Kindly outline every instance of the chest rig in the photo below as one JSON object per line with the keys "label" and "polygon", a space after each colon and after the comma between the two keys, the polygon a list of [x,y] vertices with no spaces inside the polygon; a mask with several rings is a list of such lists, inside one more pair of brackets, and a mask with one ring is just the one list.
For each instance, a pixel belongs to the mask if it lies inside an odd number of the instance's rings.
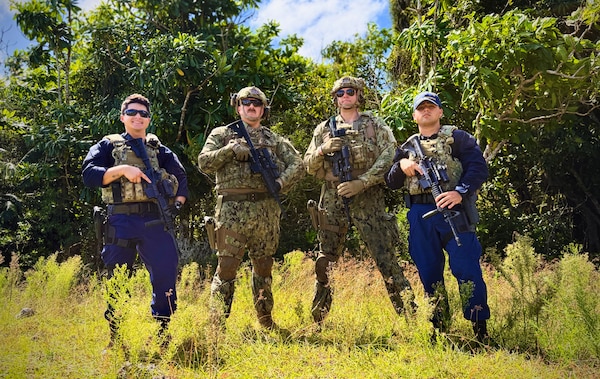
{"label": "chest rig", "polygon": [[[374,120],[370,117],[363,117],[362,113],[360,118],[352,124],[345,123],[338,118],[336,129],[346,129],[346,133],[342,137],[344,145],[349,146],[350,158],[350,162],[352,169],[352,178],[355,179],[366,172],[375,162],[381,153],[377,143],[377,139]],[[332,163],[326,158],[324,162],[325,180],[330,181],[337,181],[337,178],[332,174],[333,168]],[[323,142],[331,138],[331,134],[329,128],[329,123],[332,121],[327,121],[327,127],[324,131]]]}
{"label": "chest rig", "polygon": [[[133,183],[123,176],[108,186],[102,188],[102,199],[105,204],[113,204],[135,202],[149,202],[154,200],[146,196],[146,190],[149,184],[143,180],[139,183]],[[105,136],[114,146],[112,153],[116,166],[124,164],[134,166],[143,171],[147,169],[141,158],[136,155],[123,136],[119,134],[113,134]],[[177,192],[178,184],[177,178],[159,166],[158,157],[160,142],[156,135],[152,134],[147,134],[145,146],[153,170],[160,172],[161,181],[166,181],[171,189],[173,195]]]}
{"label": "chest rig", "polygon": [[[452,133],[457,127],[449,125],[443,125],[438,133],[437,138],[429,139],[422,139],[419,141],[424,154],[428,157],[432,157],[437,163],[445,167],[449,178],[448,182],[442,184],[442,188],[446,191],[453,190],[458,183],[463,171],[461,163],[457,159],[452,156],[452,145],[454,141]],[[406,177],[405,185],[408,190],[409,194],[414,195],[430,192],[425,190],[421,187],[417,176]],[[409,151],[409,159],[416,162],[419,160],[412,151]]]}

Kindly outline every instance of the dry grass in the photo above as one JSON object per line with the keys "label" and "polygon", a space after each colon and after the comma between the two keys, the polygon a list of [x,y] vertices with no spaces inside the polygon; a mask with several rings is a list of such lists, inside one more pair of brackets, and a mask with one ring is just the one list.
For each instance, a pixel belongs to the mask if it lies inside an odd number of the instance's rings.
{"label": "dry grass", "polygon": [[[414,268],[408,265],[407,272],[416,293],[419,309],[415,318],[408,320],[395,314],[385,291],[380,275],[369,261],[341,260],[333,270],[334,301],[332,310],[320,331],[311,323],[310,310],[314,284],[313,262],[299,251],[285,255],[285,261],[276,264],[274,273],[275,319],[281,330],[267,332],[259,327],[252,304],[249,267],[240,269],[232,311],[225,330],[211,326],[208,317],[209,283],[199,278],[210,277],[194,264],[184,267],[179,285],[179,307],[170,326],[171,343],[165,348],[161,348],[156,324],[149,315],[150,289],[146,270],[138,270],[127,284],[133,293],[124,310],[123,345],[103,352],[108,342],[108,327],[102,315],[105,307],[102,281],[95,277],[88,277],[82,283],[83,269],[78,258],[59,264],[52,258],[41,263],[21,281],[15,282],[14,277],[18,275],[18,264],[0,270],[0,292],[7,301],[0,310],[0,356],[0,377],[13,378],[479,378],[593,378],[597,373],[598,357],[589,352],[571,360],[531,346],[525,352],[519,343],[503,337],[508,327],[505,323],[512,304],[511,287],[505,279],[489,266],[485,271],[493,317],[489,326],[493,337],[508,342],[502,348],[486,349],[474,344],[469,324],[460,317],[457,283],[449,275],[447,280],[453,313],[453,326],[448,338],[433,344],[430,340],[431,328],[428,318],[431,307],[424,298]],[[17,314],[26,306],[35,309],[34,316],[17,318]],[[590,280],[597,280],[597,271],[591,270]]]}

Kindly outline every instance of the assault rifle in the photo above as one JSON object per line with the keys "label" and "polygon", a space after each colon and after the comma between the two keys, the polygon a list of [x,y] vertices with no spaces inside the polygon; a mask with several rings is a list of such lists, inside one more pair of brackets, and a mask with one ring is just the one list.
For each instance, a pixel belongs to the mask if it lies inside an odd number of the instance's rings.
{"label": "assault rifle", "polygon": [[267,148],[262,148],[256,149],[253,144],[247,131],[243,121],[239,120],[228,125],[227,126],[239,136],[244,138],[250,150],[251,158],[251,171],[254,173],[260,173],[269,193],[277,202],[281,210],[283,218],[286,215],[280,199],[279,192],[277,188],[278,184],[276,180],[280,175],[278,167],[273,161]]}
{"label": "assault rifle", "polygon": [[[328,154],[327,158],[332,164],[332,174],[337,177],[341,183],[347,182],[352,180],[352,167],[350,161],[350,151],[348,145],[343,145],[342,150]],[[336,129],[336,118],[332,116],[329,123],[330,133],[332,137],[342,137],[348,134],[347,129]],[[347,197],[342,197],[343,203],[349,226],[352,224],[349,205],[352,199]]]}
{"label": "assault rifle", "polygon": [[144,172],[152,182],[147,184],[145,192],[148,197],[153,199],[157,202],[160,216],[160,220],[148,222],[145,226],[150,226],[161,222],[166,230],[172,238],[178,252],[179,250],[175,234],[174,217],[173,211],[167,199],[174,196],[173,188],[161,178],[161,174],[155,170],[152,166],[146,150],[145,139],[141,138],[133,139],[128,142],[134,152],[143,162],[146,167]]}
{"label": "assault rifle", "polygon": [[[445,166],[440,164],[424,154],[420,144],[418,135],[414,135],[405,143],[400,147],[403,149],[413,151],[416,155],[419,161],[419,166],[424,174],[418,174],[419,185],[424,189],[430,189],[434,199],[444,192],[441,184],[450,181]],[[456,228],[452,219],[459,215],[459,211],[454,211],[447,208],[440,208],[436,206],[436,209],[426,213],[421,217],[424,219],[431,217],[438,213],[442,214],[446,222],[450,225],[453,236],[458,246],[461,246],[461,244]]]}

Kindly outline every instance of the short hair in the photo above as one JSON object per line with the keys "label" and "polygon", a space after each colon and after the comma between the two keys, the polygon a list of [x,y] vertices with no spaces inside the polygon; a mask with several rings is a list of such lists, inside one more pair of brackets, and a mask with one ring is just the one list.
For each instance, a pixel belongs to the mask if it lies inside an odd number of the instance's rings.
{"label": "short hair", "polygon": [[144,96],[140,94],[131,94],[122,102],[121,109],[121,113],[122,113],[126,110],[128,105],[132,103],[137,103],[146,106],[147,109],[150,113],[150,101]]}

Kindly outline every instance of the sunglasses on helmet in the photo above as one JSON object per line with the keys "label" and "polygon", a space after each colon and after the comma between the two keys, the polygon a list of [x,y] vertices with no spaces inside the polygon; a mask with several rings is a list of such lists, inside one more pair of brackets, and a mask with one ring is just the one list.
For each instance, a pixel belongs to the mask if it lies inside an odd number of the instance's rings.
{"label": "sunglasses on helmet", "polygon": [[337,97],[343,97],[345,93],[346,94],[349,96],[354,96],[356,92],[357,91],[353,88],[349,88],[345,90],[343,89],[338,90],[338,91],[335,93]]}
{"label": "sunglasses on helmet", "polygon": [[150,114],[148,111],[144,110],[131,109],[127,109],[123,111],[123,114],[127,116],[135,116],[138,114],[143,118],[150,118]]}

